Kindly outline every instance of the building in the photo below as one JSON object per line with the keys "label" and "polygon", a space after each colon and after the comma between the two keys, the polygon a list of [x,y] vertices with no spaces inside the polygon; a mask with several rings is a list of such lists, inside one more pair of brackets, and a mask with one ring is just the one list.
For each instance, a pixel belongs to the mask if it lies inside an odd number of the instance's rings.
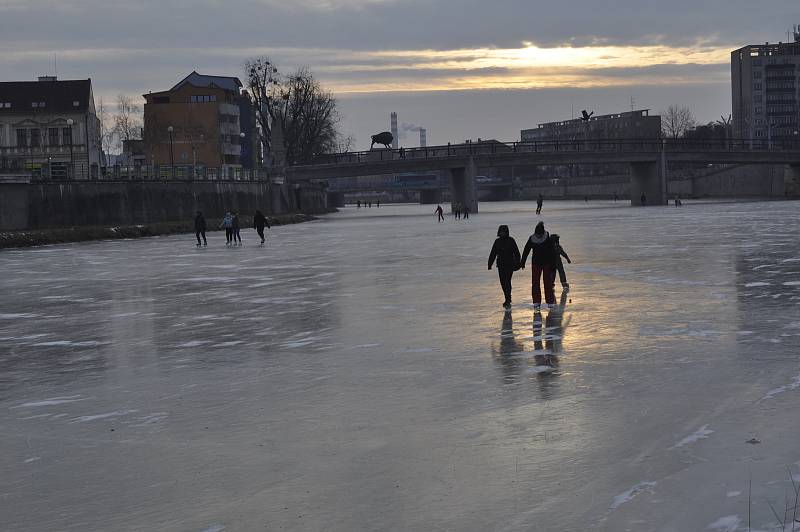
{"label": "building", "polygon": [[540,124],[535,128],[521,131],[521,141],[525,142],[542,141],[561,141],[618,139],[657,138],[661,136],[661,118],[657,115],[650,116],[648,109],[644,109],[608,115],[592,116],[587,121],[581,118]]}
{"label": "building", "polygon": [[800,128],[800,29],[796,25],[794,33],[794,42],[745,46],[731,53],[732,113],[734,136],[741,139],[783,139],[796,137]]}
{"label": "building", "polygon": [[100,124],[95,111],[91,79],[79,80],[59,80],[54,76],[44,76],[35,81],[0,82],[0,172],[25,174],[56,179],[84,179],[98,177],[102,157],[100,138]]}
{"label": "building", "polygon": [[250,100],[239,79],[234,77],[201,75],[193,71],[169,90],[145,94],[144,117],[144,151],[147,162],[154,165],[218,168],[224,176],[231,174],[233,170],[244,167],[253,168],[256,150],[251,147],[256,143],[253,112]]}

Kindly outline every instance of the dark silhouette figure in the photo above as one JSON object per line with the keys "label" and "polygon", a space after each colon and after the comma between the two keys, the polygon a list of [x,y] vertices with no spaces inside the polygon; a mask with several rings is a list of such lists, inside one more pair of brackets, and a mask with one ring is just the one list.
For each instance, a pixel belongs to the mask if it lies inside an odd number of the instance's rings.
{"label": "dark silhouette figure", "polygon": [[616,203],[618,199],[618,196],[615,192],[613,196],[613,201]]}
{"label": "dark silhouette figure", "polygon": [[503,313],[499,342],[499,348],[493,348],[493,356],[499,364],[501,368],[503,381],[506,384],[513,384],[519,382],[522,376],[526,361],[521,355],[525,350],[524,344],[517,339],[514,332],[512,312],[508,311]]}
{"label": "dark silhouette figure", "polygon": [[454,205],[453,203],[453,210],[454,218],[457,220],[461,218],[461,207],[459,203],[455,203]]}
{"label": "dark silhouette figure", "polygon": [[260,210],[256,210],[254,217],[253,216],[254,227],[261,240],[261,244],[265,243],[264,231],[265,227],[270,228],[270,226],[267,218],[262,214]]}
{"label": "dark silhouette figure", "polygon": [[570,265],[571,261],[566,252],[560,244],[560,236],[556,234],[551,235],[557,254],[556,256],[557,260],[556,267],[562,287],[565,289],[569,289],[569,285],[561,257],[565,258]]}
{"label": "dark silhouette figure", "polygon": [[464,206],[463,209],[463,218],[465,219],[469,219],[470,210],[469,209],[467,206]]}
{"label": "dark silhouette figure", "polygon": [[525,269],[525,264],[529,253],[532,257],[532,295],[534,305],[538,307],[541,303],[542,293],[541,295],[540,278],[544,287],[545,301],[548,305],[555,304],[554,284],[555,278],[555,269],[557,254],[553,241],[545,230],[543,222],[538,222],[534,234],[530,236],[525,246],[521,260],[521,268]]}
{"label": "dark silhouette figure", "polygon": [[372,149],[375,144],[380,144],[384,145],[388,149],[390,149],[390,145],[394,139],[394,138],[391,132],[383,132],[371,136],[371,144],[370,149]]}
{"label": "dark silhouette figure", "polygon": [[675,199],[675,204],[676,208],[682,206],[682,201],[680,197],[680,195],[677,195]]}
{"label": "dark silhouette figure", "polygon": [[500,225],[497,232],[497,237],[493,244],[488,261],[488,269],[491,270],[493,264],[497,259],[497,266],[501,287],[505,297],[503,307],[507,309],[511,307],[512,297],[512,286],[511,282],[514,271],[520,268],[520,253],[516,241],[510,235],[508,225]]}
{"label": "dark silhouette figure", "polygon": [[361,207],[361,201],[359,200],[357,200],[357,208],[360,209]]}
{"label": "dark silhouette figure", "polygon": [[196,233],[197,242],[197,246],[201,246],[201,236],[202,238],[202,244],[207,246],[206,233],[207,226],[206,221],[201,211],[197,211],[194,220],[194,225]]}
{"label": "dark silhouette figure", "polygon": [[543,196],[540,192],[537,197],[537,205],[536,214],[540,216],[541,212],[543,204]]}
{"label": "dark silhouette figure", "polygon": [[370,202],[372,201],[368,202],[368,208],[371,208],[372,206],[372,202]]}
{"label": "dark silhouette figure", "polygon": [[236,245],[238,240],[238,244],[241,245],[242,242],[240,234],[240,223],[238,215],[235,211],[232,215],[232,222],[233,240],[233,244]]}
{"label": "dark silhouette figure", "polygon": [[640,202],[642,206],[645,206],[647,203],[647,198],[645,193],[642,193],[640,198]]}
{"label": "dark silhouette figure", "polygon": [[377,200],[376,204],[376,208],[380,208],[380,200]]}
{"label": "dark silhouette figure", "polygon": [[405,150],[402,146],[399,150],[399,155],[401,159],[405,159]]}
{"label": "dark silhouette figure", "polygon": [[438,204],[436,211],[435,209],[435,214],[437,214],[437,222],[442,222],[445,220],[443,214],[443,209],[440,204],[439,206]]}
{"label": "dark silhouette figure", "polygon": [[225,216],[224,216],[220,226],[225,229],[226,237],[226,246],[230,246],[232,244],[233,234],[233,217],[230,212],[226,212]]}

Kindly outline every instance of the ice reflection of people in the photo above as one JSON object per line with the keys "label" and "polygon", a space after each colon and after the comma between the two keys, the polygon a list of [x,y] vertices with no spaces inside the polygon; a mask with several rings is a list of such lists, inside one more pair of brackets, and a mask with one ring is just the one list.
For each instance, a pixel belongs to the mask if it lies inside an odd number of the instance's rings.
{"label": "ice reflection of people", "polygon": [[511,312],[506,312],[503,317],[500,335],[499,349],[494,352],[495,358],[500,364],[503,374],[503,379],[504,383],[513,383],[518,382],[523,371],[524,359],[523,355],[524,349],[524,345],[517,340],[513,328],[513,320]]}
{"label": "ice reflection of people", "polygon": [[558,305],[552,307],[543,322],[541,312],[534,312],[533,329],[536,372],[537,378],[543,378],[555,374],[555,370],[559,365],[559,354],[562,349],[563,339],[568,322],[564,324],[564,312],[567,300],[567,292],[563,291]]}

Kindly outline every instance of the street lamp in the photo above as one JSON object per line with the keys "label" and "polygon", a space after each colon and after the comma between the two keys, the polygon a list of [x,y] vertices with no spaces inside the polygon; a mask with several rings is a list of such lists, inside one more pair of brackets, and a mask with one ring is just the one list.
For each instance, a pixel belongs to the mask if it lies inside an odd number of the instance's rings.
{"label": "street lamp", "polygon": [[174,128],[170,125],[167,130],[169,134],[170,142],[170,156],[171,176],[174,180],[175,175],[174,162],[173,136]]}
{"label": "street lamp", "polygon": [[244,174],[242,162],[242,148],[244,140],[246,136],[244,132],[240,132],[239,136],[240,138],[240,167],[242,167],[242,173]]}
{"label": "street lamp", "polygon": [[74,179],[75,175],[74,161],[73,142],[73,128],[74,120],[70,118],[66,122],[69,127],[69,131],[70,131],[69,135],[70,155],[70,178]]}

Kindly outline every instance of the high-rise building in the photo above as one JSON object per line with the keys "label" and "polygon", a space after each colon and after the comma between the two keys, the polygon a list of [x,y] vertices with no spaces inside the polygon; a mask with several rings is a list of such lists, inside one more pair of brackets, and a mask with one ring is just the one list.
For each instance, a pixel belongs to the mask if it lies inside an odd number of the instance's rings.
{"label": "high-rise building", "polygon": [[427,145],[427,130],[424,128],[420,128],[419,131],[419,146],[422,147],[426,147]]}
{"label": "high-rise building", "polygon": [[800,27],[795,26],[794,42],[745,46],[731,53],[732,113],[734,136],[743,139],[784,139],[797,137],[800,129]]}
{"label": "high-rise building", "polygon": [[397,112],[392,112],[390,116],[391,129],[392,137],[393,135],[392,146],[394,149],[398,149],[398,144],[399,138],[397,122]]}

